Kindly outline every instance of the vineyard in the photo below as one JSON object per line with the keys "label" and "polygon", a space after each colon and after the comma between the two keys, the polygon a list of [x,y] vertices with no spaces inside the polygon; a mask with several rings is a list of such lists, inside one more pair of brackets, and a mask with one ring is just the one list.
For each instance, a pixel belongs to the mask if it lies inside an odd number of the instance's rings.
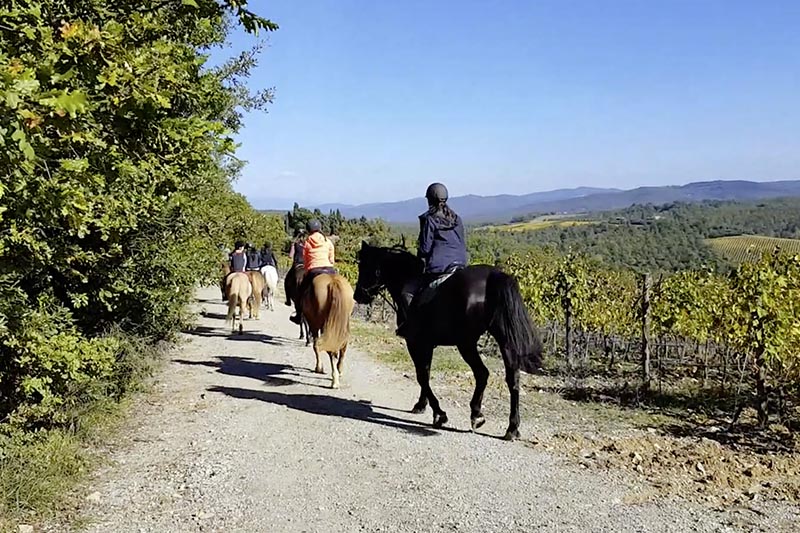
{"label": "vineyard", "polygon": [[734,264],[738,264],[747,261],[757,261],[765,253],[772,253],[777,250],[792,254],[800,254],[800,239],[795,239],[750,235],[740,235],[709,239],[708,242],[715,251],[728,261]]}

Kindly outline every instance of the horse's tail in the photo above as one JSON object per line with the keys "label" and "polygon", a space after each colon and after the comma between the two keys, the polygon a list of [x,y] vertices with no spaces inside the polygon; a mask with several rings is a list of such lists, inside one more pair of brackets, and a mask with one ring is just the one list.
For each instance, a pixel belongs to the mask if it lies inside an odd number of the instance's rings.
{"label": "horse's tail", "polygon": [[542,344],[536,333],[521,295],[516,279],[505,273],[498,271],[492,271],[487,281],[487,309],[492,313],[489,328],[490,332],[500,344],[509,365],[513,368],[522,370],[528,373],[534,373],[541,369],[542,363]]}
{"label": "horse's tail", "polygon": [[235,318],[235,310],[237,305],[239,305],[239,297],[237,288],[238,284],[236,274],[234,274],[227,279],[223,279],[223,283],[225,284],[224,291],[226,295],[228,303],[228,311],[226,321],[232,324]]}
{"label": "horse's tail", "polygon": [[350,330],[350,317],[353,307],[353,292],[345,278],[337,275],[332,276],[328,288],[328,312],[322,330],[322,335],[318,341],[317,347],[324,351],[336,352],[345,346],[349,338]]}

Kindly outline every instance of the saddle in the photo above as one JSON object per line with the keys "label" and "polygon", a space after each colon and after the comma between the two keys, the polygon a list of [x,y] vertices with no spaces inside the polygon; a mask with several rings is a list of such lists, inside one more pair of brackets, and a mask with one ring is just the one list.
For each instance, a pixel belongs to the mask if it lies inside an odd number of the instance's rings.
{"label": "saddle", "polygon": [[462,265],[452,265],[443,273],[437,276],[426,284],[423,284],[416,293],[412,301],[412,306],[417,307],[422,306],[430,302],[436,295],[439,287],[454,274],[465,267]]}

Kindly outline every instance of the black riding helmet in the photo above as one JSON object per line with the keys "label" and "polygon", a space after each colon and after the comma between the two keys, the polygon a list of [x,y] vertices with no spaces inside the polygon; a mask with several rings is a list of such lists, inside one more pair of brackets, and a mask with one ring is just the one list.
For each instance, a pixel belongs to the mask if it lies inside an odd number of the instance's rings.
{"label": "black riding helmet", "polygon": [[235,245],[235,249],[239,249],[243,247],[244,247],[245,243],[242,241],[236,241],[234,247]]}
{"label": "black riding helmet", "polygon": [[317,219],[312,219],[310,220],[309,220],[306,226],[308,232],[311,233],[322,230],[322,226],[321,222]]}
{"label": "black riding helmet", "polygon": [[447,201],[448,197],[448,192],[446,187],[442,184],[437,182],[428,186],[425,196],[430,206],[438,203]]}

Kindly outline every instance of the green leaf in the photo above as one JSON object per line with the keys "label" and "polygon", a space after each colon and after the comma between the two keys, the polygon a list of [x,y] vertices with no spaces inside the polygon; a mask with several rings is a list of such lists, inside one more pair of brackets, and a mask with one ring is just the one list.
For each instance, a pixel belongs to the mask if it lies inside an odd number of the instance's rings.
{"label": "green leaf", "polygon": [[88,160],[84,159],[66,159],[61,161],[61,168],[67,171],[72,172],[81,172],[86,170],[89,166]]}
{"label": "green leaf", "polygon": [[52,96],[40,99],[38,103],[52,108],[57,112],[63,113],[64,112],[68,113],[74,118],[79,112],[83,112],[87,109],[88,99],[86,94],[80,91],[64,92],[57,96]]}
{"label": "green leaf", "polygon": [[8,107],[12,109],[16,109],[20,101],[19,95],[16,93],[11,91],[7,91],[5,95],[5,100]]}
{"label": "green leaf", "polygon": [[189,6],[195,8],[199,8],[199,6],[196,1],[197,0],[182,0],[182,4],[185,6]]}

